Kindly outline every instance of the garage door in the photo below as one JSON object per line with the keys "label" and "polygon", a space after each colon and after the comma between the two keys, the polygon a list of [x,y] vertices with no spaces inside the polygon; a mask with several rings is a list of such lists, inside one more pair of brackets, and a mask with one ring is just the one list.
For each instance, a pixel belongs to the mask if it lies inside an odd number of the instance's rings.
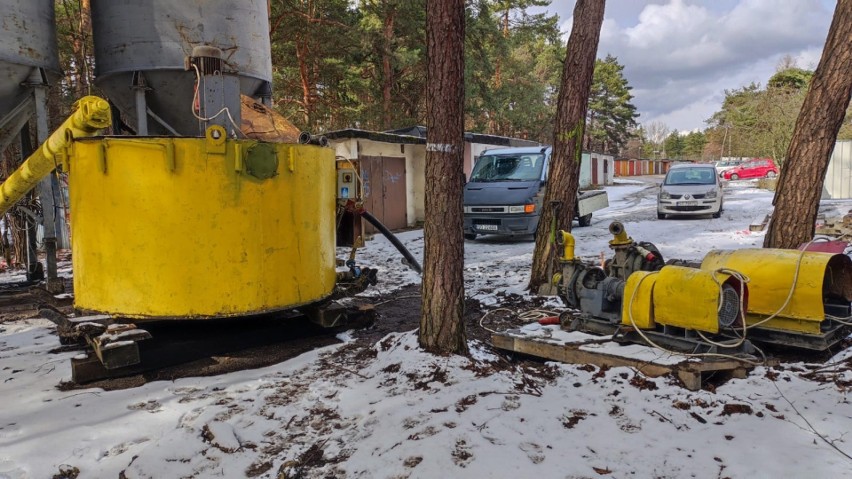
{"label": "garage door", "polygon": [[[407,213],[406,190],[405,159],[396,157],[361,157],[361,172],[364,185],[364,207],[370,212],[390,230],[402,229],[407,226],[406,211]],[[377,232],[373,226],[365,222],[364,226],[367,233]]]}

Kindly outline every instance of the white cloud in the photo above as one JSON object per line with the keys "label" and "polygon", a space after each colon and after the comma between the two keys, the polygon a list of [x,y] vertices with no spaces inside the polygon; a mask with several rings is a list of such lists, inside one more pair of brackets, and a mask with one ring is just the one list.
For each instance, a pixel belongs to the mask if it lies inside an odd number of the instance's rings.
{"label": "white cloud", "polygon": [[[618,0],[608,4],[598,51],[599,58],[612,53],[625,67],[624,75],[634,88],[634,102],[642,115],[640,122],[663,120],[672,128],[691,129],[704,126],[703,121],[720,107],[723,90],[738,88],[752,82],[765,83],[774,72],[779,59],[786,54],[791,54],[802,68],[816,68],[833,12],[821,0],[803,0],[779,2],[775,0],[743,0],[735,4],[678,0],[646,4],[637,15],[624,16]],[[563,24],[563,31],[570,32],[572,18]]]}
{"label": "white cloud", "polygon": [[668,44],[672,40],[686,39],[695,40],[712,21],[709,14],[705,8],[697,5],[686,5],[682,0],[674,0],[666,5],[649,5],[639,14],[639,22],[635,27],[624,29],[623,34],[631,47],[641,50],[651,49]]}

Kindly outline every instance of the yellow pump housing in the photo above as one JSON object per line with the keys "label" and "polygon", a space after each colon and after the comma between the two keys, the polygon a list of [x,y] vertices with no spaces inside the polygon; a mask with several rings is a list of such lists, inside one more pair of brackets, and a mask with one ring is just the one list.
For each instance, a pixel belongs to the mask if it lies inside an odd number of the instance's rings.
{"label": "yellow pump housing", "polygon": [[[738,312],[740,298],[745,308],[749,299],[745,286],[740,297],[740,283],[730,275],[723,273],[670,265],[663,267],[659,272],[634,272],[628,279],[625,286],[622,308],[622,325],[633,325],[640,329],[654,329],[658,324],[713,333],[719,333],[720,311],[733,323],[735,318],[742,319]],[[722,303],[721,289],[725,285],[730,286],[730,291],[737,293],[735,297],[728,297],[728,301]]]}
{"label": "yellow pump housing", "polygon": [[68,152],[69,180],[76,308],[130,318],[181,319],[239,316],[292,308],[320,300],[331,294],[335,284],[335,198],[336,176],[333,150],[316,146],[227,139],[224,128],[212,125],[204,138],[168,137],[106,137],[75,141]]}
{"label": "yellow pump housing", "polygon": [[654,317],[656,322],[661,324],[714,333],[719,333],[720,288],[731,276],[698,269],[676,266],[666,266],[660,270],[654,291]]}
{"label": "yellow pump housing", "polygon": [[622,324],[628,326],[634,326],[640,329],[652,329],[657,326],[654,319],[653,298],[654,287],[658,276],[658,272],[637,271],[630,275],[625,283],[624,294],[622,302]]}
{"label": "yellow pump housing", "polygon": [[[747,276],[750,293],[746,321],[750,325],[762,320],[777,312],[778,316],[760,325],[762,327],[812,334],[821,333],[820,324],[825,320],[824,299],[826,294],[844,298],[848,301],[852,300],[852,261],[848,256],[817,252],[805,252],[781,249],[742,249],[733,251],[714,250],[707,254],[701,264],[702,270],[714,270],[720,268],[733,269]],[[779,312],[790,292],[798,268],[798,277],[789,302],[785,308]]]}

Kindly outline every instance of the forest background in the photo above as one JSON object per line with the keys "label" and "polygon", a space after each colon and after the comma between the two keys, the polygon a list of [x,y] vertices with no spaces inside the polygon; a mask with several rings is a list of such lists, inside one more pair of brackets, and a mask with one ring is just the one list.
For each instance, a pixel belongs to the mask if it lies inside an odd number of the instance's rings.
{"label": "forest background", "polygon": [[[426,0],[270,0],[270,23],[275,107],[298,127],[316,134],[346,128],[382,131],[426,124]],[[763,84],[754,83],[724,92],[724,100],[716,113],[706,120],[706,129],[685,132],[656,121],[642,123],[632,102],[632,88],[617,57],[598,51],[583,148],[631,158],[664,158],[695,161],[713,161],[723,157],[770,157],[781,164],[813,71],[798,66],[789,54],[779,62],[776,73]],[[465,131],[529,139],[550,145],[566,37],[559,27],[563,20],[551,13],[528,13],[551,5],[551,0],[467,0],[465,46]],[[61,60],[64,75],[58,88],[51,89],[56,122],[64,118],[74,100],[88,93],[98,93],[94,83],[94,63],[88,0],[56,0],[56,10]],[[838,139],[852,139],[849,109]]]}

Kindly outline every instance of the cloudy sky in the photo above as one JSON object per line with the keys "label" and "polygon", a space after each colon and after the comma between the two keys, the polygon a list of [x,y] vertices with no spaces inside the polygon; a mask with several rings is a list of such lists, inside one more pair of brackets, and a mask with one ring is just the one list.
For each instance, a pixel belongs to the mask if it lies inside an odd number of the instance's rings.
{"label": "cloudy sky", "polygon": [[[634,102],[640,113],[639,122],[661,121],[671,128],[683,131],[706,127],[704,121],[720,108],[725,89],[733,89],[755,82],[764,84],[775,71],[780,59],[788,54],[794,57],[801,68],[816,69],[836,2],[828,0],[648,0],[608,0],[598,53],[599,58],[612,53],[625,67],[625,76],[634,89]],[[563,32],[570,33],[574,0],[554,0],[547,10],[559,15]]]}

